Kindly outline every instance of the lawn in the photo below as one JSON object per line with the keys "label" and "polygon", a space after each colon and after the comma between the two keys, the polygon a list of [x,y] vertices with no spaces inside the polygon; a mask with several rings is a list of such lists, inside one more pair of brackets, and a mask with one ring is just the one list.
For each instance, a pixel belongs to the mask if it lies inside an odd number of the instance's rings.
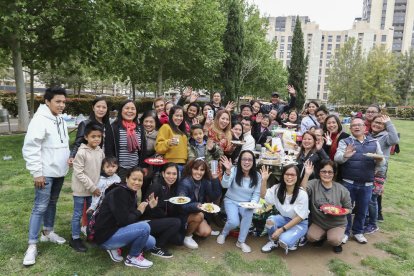
{"label": "lawn", "polygon": [[[364,246],[348,244],[344,247],[344,252],[348,247],[349,254],[336,255],[329,252],[322,257],[315,258],[314,248],[304,248],[285,256],[281,253],[264,255],[257,250],[263,242],[263,238],[254,245],[256,237],[248,239],[256,250],[249,255],[242,254],[234,245],[218,248],[213,237],[208,238],[208,242],[203,241],[199,250],[193,251],[183,248],[173,248],[174,258],[170,260],[164,260],[154,257],[148,257],[155,262],[150,270],[140,270],[113,263],[105,251],[91,247],[87,254],[75,253],[67,244],[61,246],[45,243],[39,243],[39,255],[35,265],[27,268],[22,265],[22,259],[27,246],[28,223],[33,202],[33,187],[31,177],[25,168],[21,153],[24,135],[0,136],[0,156],[11,155],[14,159],[6,161],[0,160],[0,221],[2,226],[0,230],[0,275],[7,275],[42,275],[46,274],[51,275],[126,275],[140,273],[140,275],[238,275],[242,274],[267,275],[281,275],[298,274],[296,267],[304,264],[300,261],[294,261],[302,254],[307,254],[313,263],[323,265],[322,270],[312,266],[301,269],[307,275],[318,275],[331,272],[337,275],[379,275],[414,275],[414,240],[412,235],[414,220],[414,198],[413,193],[414,165],[414,121],[395,121],[398,130],[401,134],[401,153],[391,157],[389,176],[383,201],[385,222],[380,224],[381,230],[376,241]],[[69,175],[59,199],[56,226],[56,231],[69,240],[72,209],[72,200]],[[364,255],[364,249],[371,249],[384,254]]]}

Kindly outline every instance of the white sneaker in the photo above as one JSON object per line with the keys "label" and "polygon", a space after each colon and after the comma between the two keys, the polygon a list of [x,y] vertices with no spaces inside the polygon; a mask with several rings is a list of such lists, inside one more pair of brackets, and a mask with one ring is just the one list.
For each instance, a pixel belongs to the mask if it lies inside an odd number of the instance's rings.
{"label": "white sneaker", "polygon": [[85,236],[87,236],[87,226],[82,226],[81,229],[81,233]]}
{"label": "white sneaker", "polygon": [[362,234],[355,234],[354,237],[358,243],[362,244],[366,244],[368,242],[364,235]]}
{"label": "white sneaker", "polygon": [[298,248],[297,244],[299,243],[297,243],[294,245],[290,247],[288,247],[288,245],[284,242],[280,240],[279,239],[279,243],[278,241],[280,247],[284,249],[285,249],[285,254],[287,255],[290,249],[290,251],[293,251],[297,250],[297,246]]}
{"label": "white sneaker", "polygon": [[153,264],[154,263],[144,258],[143,254],[141,253],[140,255],[136,257],[132,257],[128,255],[124,263],[127,266],[132,266],[140,268],[150,268]]}
{"label": "white sneaker", "polygon": [[240,243],[239,240],[236,244],[237,247],[241,248],[241,250],[245,253],[250,253],[251,251],[251,247],[249,246],[245,243]]}
{"label": "white sneaker", "polygon": [[344,234],[344,236],[342,240],[342,244],[346,244],[349,238],[350,237],[346,234]]}
{"label": "white sneaker", "polygon": [[184,242],[183,242],[186,247],[190,249],[196,249],[198,248],[198,244],[196,243],[192,237],[192,234],[191,236],[187,236],[184,238]]}
{"label": "white sneaker", "polygon": [[264,245],[261,249],[262,252],[264,253],[268,253],[277,248],[278,247],[278,243],[274,241],[270,241]]}
{"label": "white sneaker", "polygon": [[25,254],[23,262],[23,265],[27,266],[35,264],[35,260],[38,253],[36,244],[29,244],[28,248]]}
{"label": "white sneaker", "polygon": [[223,235],[221,234],[217,236],[217,243],[220,244],[224,244],[225,242],[226,237]]}
{"label": "white sneaker", "polygon": [[220,231],[213,231],[215,230],[211,231],[210,235],[213,236],[218,236],[220,233]]}
{"label": "white sneaker", "polygon": [[67,241],[62,237],[61,237],[53,231],[52,231],[47,235],[45,235],[42,231],[40,239],[41,242],[50,242],[59,244],[63,244]]}
{"label": "white sneaker", "polygon": [[115,262],[122,262],[123,260],[123,258],[121,254],[121,250],[119,249],[113,249],[111,250],[106,250],[110,256],[111,259]]}

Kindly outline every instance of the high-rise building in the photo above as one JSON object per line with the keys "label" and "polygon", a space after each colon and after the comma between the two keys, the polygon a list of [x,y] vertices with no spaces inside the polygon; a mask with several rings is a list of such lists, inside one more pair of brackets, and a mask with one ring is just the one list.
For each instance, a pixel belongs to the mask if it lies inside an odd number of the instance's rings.
{"label": "high-rise building", "polygon": [[[306,97],[307,101],[311,99],[326,103],[328,99],[328,91],[326,81],[331,60],[336,50],[340,49],[349,38],[353,37],[359,41],[364,52],[368,53],[370,49],[377,45],[383,45],[389,50],[391,50],[393,38],[393,29],[375,29],[370,26],[368,22],[357,19],[353,24],[352,29],[340,31],[325,31],[319,29],[319,25],[313,22],[306,16],[300,18],[302,29],[304,36],[304,45],[306,54],[308,57],[308,66],[305,85]],[[283,16],[279,17],[269,17],[269,28],[267,34],[267,38],[271,41],[277,41],[278,47],[275,53],[275,57],[283,61],[284,66],[289,66],[291,57],[292,38],[296,20],[296,16]]]}
{"label": "high-rise building", "polygon": [[392,52],[404,52],[414,47],[414,0],[363,0],[363,15],[362,19],[370,23],[371,28],[384,30],[392,28],[394,31],[392,47]]}

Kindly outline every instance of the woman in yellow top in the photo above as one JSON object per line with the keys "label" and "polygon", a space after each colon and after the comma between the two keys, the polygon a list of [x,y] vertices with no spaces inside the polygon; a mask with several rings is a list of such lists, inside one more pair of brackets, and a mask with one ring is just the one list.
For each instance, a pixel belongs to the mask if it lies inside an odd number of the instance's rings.
{"label": "woman in yellow top", "polygon": [[188,155],[187,150],[187,146],[188,140],[186,134],[186,130],[184,118],[184,112],[182,107],[176,105],[171,108],[169,115],[169,123],[163,125],[159,130],[156,141],[155,149],[157,153],[163,155],[165,159],[178,165],[180,174],[187,160]]}

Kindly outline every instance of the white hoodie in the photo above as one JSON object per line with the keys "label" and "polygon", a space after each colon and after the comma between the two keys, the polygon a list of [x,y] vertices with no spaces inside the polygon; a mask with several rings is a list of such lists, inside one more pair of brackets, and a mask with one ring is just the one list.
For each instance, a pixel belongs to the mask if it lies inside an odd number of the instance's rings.
{"label": "white hoodie", "polygon": [[69,137],[66,124],[60,115],[54,116],[47,105],[41,104],[30,123],[25,138],[22,150],[23,156],[26,162],[26,168],[29,170],[33,177],[38,177],[42,176],[49,177],[62,177],[66,175],[68,171],[69,146]]}

